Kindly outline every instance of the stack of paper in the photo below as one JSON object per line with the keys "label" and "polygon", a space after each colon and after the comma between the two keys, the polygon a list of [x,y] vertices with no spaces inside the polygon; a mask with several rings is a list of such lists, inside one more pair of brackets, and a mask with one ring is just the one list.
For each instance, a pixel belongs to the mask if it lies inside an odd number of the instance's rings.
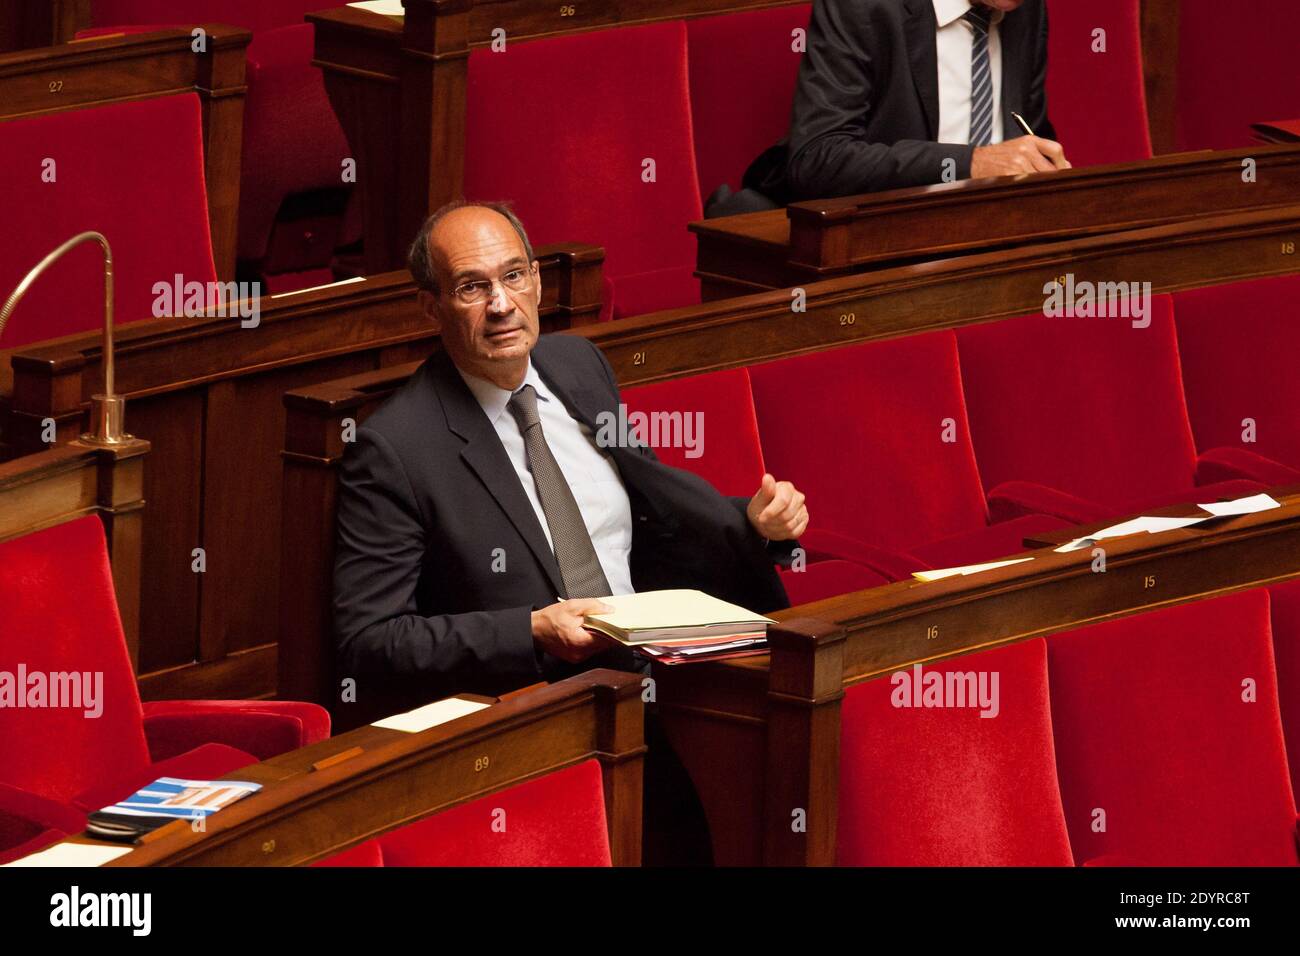
{"label": "stack of paper", "polygon": [[670,664],[762,653],[766,644],[766,631],[771,619],[712,597],[700,591],[684,589],[656,591],[600,598],[612,611],[587,616],[585,626],[662,663]]}
{"label": "stack of paper", "polygon": [[142,835],[176,820],[194,820],[206,817],[228,805],[261,789],[261,784],[238,781],[202,781],[162,777],[115,804],[90,814],[88,818],[87,833],[102,839],[131,841]]}

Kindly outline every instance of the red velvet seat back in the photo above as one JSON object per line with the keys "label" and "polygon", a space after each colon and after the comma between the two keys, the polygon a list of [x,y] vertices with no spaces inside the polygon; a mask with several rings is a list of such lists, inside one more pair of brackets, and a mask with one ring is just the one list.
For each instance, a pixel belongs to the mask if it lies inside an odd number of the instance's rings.
{"label": "red velvet seat back", "polygon": [[593,759],[481,798],[408,825],[379,838],[384,866],[611,866],[600,763]]}
{"label": "red velvet seat back", "polygon": [[[53,114],[0,123],[0,206],[6,217],[0,235],[0,287],[6,295],[45,254],[77,233],[87,230],[101,231],[113,246],[115,279],[115,322],[122,324],[152,317],[156,282],[173,283],[174,275],[205,283],[215,278],[205,191],[199,101],[194,93]],[[103,327],[103,266],[97,244],[79,246],[50,268],[32,287],[13,314],[0,345],[5,348]],[[55,181],[42,181],[42,171],[52,167]]]}
{"label": "red velvet seat back", "polygon": [[293,193],[343,186],[342,159],[350,155],[347,140],[328,100],[321,72],[311,64],[315,28],[308,23],[263,31],[254,36],[247,50],[247,86],[242,153],[238,257],[248,261],[264,257],[273,222],[285,198]]}
{"label": "red velvet seat back", "polygon": [[[511,201],[535,244],[572,240],[600,244],[606,249],[605,273],[612,278],[660,270],[691,270],[696,246],[685,225],[702,217],[690,118],[685,26],[677,21],[509,44],[504,53],[481,47],[471,51],[468,71],[465,194],[470,199]],[[654,182],[642,180],[645,160],[654,160]]]}
{"label": "red velvet seat back", "polygon": [[687,20],[691,103],[701,195],[708,195],[724,182],[739,190],[746,167],[761,152],[787,134],[801,52],[795,48],[794,31],[807,29],[812,5],[805,3],[775,8]]}
{"label": "red velvet seat back", "polygon": [[[751,497],[757,490],[765,471],[748,371],[738,368],[625,389],[622,393],[629,415],[660,416],[658,430],[661,436],[670,435],[671,415],[681,416],[683,433],[687,416],[694,416],[697,448],[655,446],[656,455],[667,464],[688,470],[706,479],[725,495]],[[652,426],[655,419],[650,419],[645,426]]]}
{"label": "red velvet seat back", "polygon": [[[1073,166],[1140,161],[1152,157],[1145,94],[1140,22],[1141,0],[1049,0],[1048,113]],[[1096,30],[1105,30],[1105,52],[1094,52]]]}
{"label": "red velvet seat back", "polygon": [[[953,333],[945,331],[827,350],[749,368],[766,468],[779,478],[792,481],[808,497],[811,527],[836,532],[879,547],[903,549],[985,526],[987,511],[971,445]],[[952,442],[943,440],[950,419]]]}
{"label": "red velvet seat back", "polygon": [[1155,296],[1149,328],[1135,328],[1127,318],[1050,318],[1039,314],[963,328],[957,332],[967,404],[980,472],[988,489],[1008,480],[1034,481],[1112,507],[1194,487],[1195,454],[1183,393],[1176,336],[1168,296]]}
{"label": "red velvet seat back", "polygon": [[[1071,865],[1072,859],[1055,771],[1045,646],[1040,639],[922,667],[920,687],[926,686],[925,674],[938,674],[954,693],[930,699],[949,706],[925,708],[913,693],[916,674],[909,669],[847,688],[842,708],[837,862],[841,865],[926,866]],[[979,702],[978,691],[962,699],[955,690],[977,688],[982,675],[990,707],[950,705]],[[975,684],[958,680],[972,674]]]}
{"label": "red velvet seat back", "polygon": [[1300,797],[1300,578],[1270,587],[1271,618],[1281,717],[1287,746],[1288,759],[1294,792]]}
{"label": "red velvet seat back", "polygon": [[1250,123],[1300,118],[1300,85],[1297,81],[1296,50],[1300,27],[1300,5],[1293,0],[1251,0],[1249,4],[1225,5],[1217,0],[1181,0],[1177,87],[1178,142],[1181,150],[1237,148],[1255,144]]}
{"label": "red velvet seat back", "polygon": [[[1075,857],[1082,862],[1109,855],[1141,865],[1296,865],[1296,808],[1289,780],[1278,701],[1266,590],[1258,589],[1139,615],[1059,634],[1048,640],[1053,724],[1061,789]],[[1255,700],[1247,700],[1248,681]]]}
{"label": "red velvet seat back", "polygon": [[[1187,404],[1198,449],[1203,451],[1222,446],[1240,447],[1300,469],[1300,378],[1296,373],[1296,355],[1300,353],[1300,277],[1295,275],[1198,289],[1175,294],[1174,305]],[[1253,419],[1255,426],[1254,443],[1243,442],[1244,419]]]}
{"label": "red velvet seat back", "polygon": [[[141,708],[117,610],[102,525],[96,516],[88,516],[0,544],[0,672],[17,677],[21,665],[28,675],[42,674],[47,683],[55,673],[101,674],[100,716],[86,716],[86,707],[0,707],[0,782],[63,802],[109,779],[120,779],[149,765]],[[32,683],[28,677],[29,702]]]}

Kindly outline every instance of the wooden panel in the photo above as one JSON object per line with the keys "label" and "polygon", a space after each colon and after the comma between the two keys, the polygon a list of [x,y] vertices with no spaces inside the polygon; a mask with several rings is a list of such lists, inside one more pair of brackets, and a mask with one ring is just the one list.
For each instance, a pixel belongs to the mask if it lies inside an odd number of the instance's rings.
{"label": "wooden panel", "polygon": [[197,389],[164,398],[145,398],[127,401],[126,419],[129,432],[149,439],[154,447],[145,475],[144,494],[147,507],[142,534],[142,567],[148,595],[141,608],[141,654],[139,674],[195,660],[197,649],[195,634],[198,619],[199,577],[192,569],[192,550],[201,544],[200,507],[202,483],[202,448],[203,394]]}
{"label": "wooden panel", "polygon": [[278,638],[278,619],[273,610],[279,607],[280,508],[283,468],[280,452],[283,443],[284,409],[280,397],[285,391],[340,375],[355,374],[375,367],[374,351],[368,350],[317,363],[214,383],[207,391],[203,478],[203,543],[209,564],[201,582],[200,661],[215,661],[230,653],[276,642]]}

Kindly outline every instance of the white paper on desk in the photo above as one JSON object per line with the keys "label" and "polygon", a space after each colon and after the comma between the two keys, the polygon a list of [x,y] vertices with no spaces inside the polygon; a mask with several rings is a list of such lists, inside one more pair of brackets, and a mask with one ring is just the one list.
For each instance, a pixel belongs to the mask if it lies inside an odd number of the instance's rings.
{"label": "white paper on desk", "polygon": [[99,867],[132,851],[135,847],[110,846],[70,843],[64,842],[3,865],[9,867]]}
{"label": "white paper on desk", "polygon": [[362,2],[353,2],[346,5],[387,16],[404,16],[404,9],[402,0],[362,0]]}
{"label": "white paper on desk", "polygon": [[1112,538],[1142,533],[1159,533],[1194,525],[1209,519],[1212,515],[1195,515],[1177,517],[1141,516],[1101,530],[1083,538],[1076,539],[1055,549],[1055,553],[1065,553],[1085,548],[1100,541]]}
{"label": "white paper on desk", "polygon": [[412,733],[416,733],[455,719],[468,715],[490,706],[489,704],[457,698],[450,698],[445,700],[435,702],[405,713],[396,715],[374,722],[372,726]]}
{"label": "white paper on desk", "polygon": [[1234,516],[1257,513],[1281,507],[1280,503],[1264,492],[1253,496],[1244,497],[1230,501],[1197,505],[1215,517]]}
{"label": "white paper on desk", "polygon": [[1013,559],[944,569],[913,572],[913,577],[925,582],[931,582],[958,575],[967,575],[1033,560],[1032,556],[1027,558]]}

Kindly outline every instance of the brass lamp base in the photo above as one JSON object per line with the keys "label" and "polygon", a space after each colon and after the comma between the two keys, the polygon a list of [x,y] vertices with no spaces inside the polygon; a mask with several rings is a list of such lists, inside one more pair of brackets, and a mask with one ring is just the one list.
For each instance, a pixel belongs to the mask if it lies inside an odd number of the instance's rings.
{"label": "brass lamp base", "polygon": [[124,433],[124,420],[125,398],[120,396],[93,395],[91,401],[91,430],[81,435],[81,443],[102,447],[122,445],[134,441],[133,435]]}

